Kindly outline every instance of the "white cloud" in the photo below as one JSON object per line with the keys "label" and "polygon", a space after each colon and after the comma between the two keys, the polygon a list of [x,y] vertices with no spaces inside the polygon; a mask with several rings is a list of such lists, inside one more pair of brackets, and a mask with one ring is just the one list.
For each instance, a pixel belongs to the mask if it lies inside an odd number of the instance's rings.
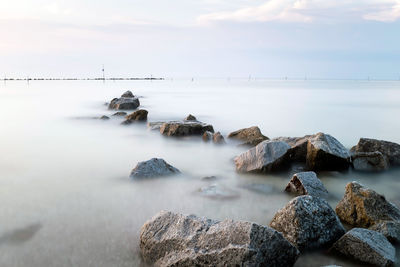
{"label": "white cloud", "polygon": [[307,0],[269,0],[262,4],[255,6],[248,6],[231,11],[224,11],[211,13],[202,15],[197,18],[197,22],[201,24],[205,24],[216,21],[258,22],[278,21],[285,22],[307,22],[327,20],[334,21],[359,20],[371,20],[385,22],[393,22],[400,18],[400,0]]}

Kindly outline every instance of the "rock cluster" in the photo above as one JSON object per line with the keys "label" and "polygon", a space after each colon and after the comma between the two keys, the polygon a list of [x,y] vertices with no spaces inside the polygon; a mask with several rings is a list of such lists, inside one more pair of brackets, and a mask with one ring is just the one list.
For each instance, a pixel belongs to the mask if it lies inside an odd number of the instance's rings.
{"label": "rock cluster", "polygon": [[178,137],[194,135],[202,135],[207,131],[214,132],[213,126],[209,124],[204,123],[195,121],[187,121],[183,122],[179,121],[173,121],[171,122],[166,122],[161,125],[160,129],[160,133],[166,136],[171,136]]}
{"label": "rock cluster", "polygon": [[141,230],[140,237],[140,248],[143,259],[149,264],[156,266],[293,266],[299,254],[298,250],[284,238],[282,234],[268,227],[253,223],[229,220],[217,221],[197,217],[193,215],[188,216],[169,212],[161,212],[145,223]]}
{"label": "rock cluster", "polygon": [[202,136],[203,141],[207,142],[211,141],[216,144],[225,144],[225,140],[221,133],[219,132],[215,133],[209,132],[211,131],[206,131]]}

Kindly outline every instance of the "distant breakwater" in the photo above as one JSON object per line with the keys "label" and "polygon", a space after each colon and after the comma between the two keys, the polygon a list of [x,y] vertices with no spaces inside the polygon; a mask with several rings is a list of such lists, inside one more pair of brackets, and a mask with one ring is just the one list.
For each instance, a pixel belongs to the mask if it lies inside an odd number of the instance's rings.
{"label": "distant breakwater", "polygon": [[4,78],[0,79],[0,81],[51,81],[63,81],[67,80],[72,81],[106,81],[127,80],[164,80],[164,78],[158,78],[152,77],[150,78],[146,77],[142,78],[138,77],[121,77],[101,78],[32,78],[26,77],[28,78]]}

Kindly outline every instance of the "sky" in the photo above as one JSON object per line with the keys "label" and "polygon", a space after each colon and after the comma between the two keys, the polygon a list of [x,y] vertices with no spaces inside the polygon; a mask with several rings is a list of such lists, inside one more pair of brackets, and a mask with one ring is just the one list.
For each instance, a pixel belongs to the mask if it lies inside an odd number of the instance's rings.
{"label": "sky", "polygon": [[288,78],[364,79],[400,79],[400,0],[203,0],[112,0],[0,0],[0,76],[29,77],[49,76],[58,77],[92,77],[101,76],[101,68],[104,63],[107,76],[210,77],[243,77]]}

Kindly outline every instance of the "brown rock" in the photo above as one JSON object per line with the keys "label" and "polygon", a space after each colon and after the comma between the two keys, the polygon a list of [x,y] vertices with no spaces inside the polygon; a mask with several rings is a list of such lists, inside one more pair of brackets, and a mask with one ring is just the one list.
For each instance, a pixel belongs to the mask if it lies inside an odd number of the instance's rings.
{"label": "brown rock", "polygon": [[255,146],[262,142],[262,141],[269,140],[269,138],[263,135],[260,130],[257,126],[253,126],[253,127],[241,129],[233,132],[228,135],[228,138],[240,140],[245,142],[241,145]]}
{"label": "brown rock", "polygon": [[178,137],[194,135],[202,135],[207,131],[214,132],[213,126],[205,123],[197,122],[181,122],[177,121],[175,122],[169,122],[163,123],[161,127],[160,128],[160,133],[166,136],[173,136]]}
{"label": "brown rock", "polygon": [[388,168],[388,164],[384,156],[381,152],[377,151],[373,152],[358,152],[354,153],[351,157],[353,166],[355,170],[362,171],[380,171],[385,170]]}
{"label": "brown rock", "polygon": [[147,119],[148,111],[141,109],[143,110],[138,110],[130,114],[125,117],[127,119],[121,124],[130,124],[136,121],[147,121]]}
{"label": "brown rock", "polygon": [[356,146],[354,146],[351,150],[351,152],[373,152],[377,151],[381,152],[384,156],[387,162],[391,165],[396,166],[400,165],[400,144],[395,143],[387,141],[373,139],[365,138],[361,138]]}

